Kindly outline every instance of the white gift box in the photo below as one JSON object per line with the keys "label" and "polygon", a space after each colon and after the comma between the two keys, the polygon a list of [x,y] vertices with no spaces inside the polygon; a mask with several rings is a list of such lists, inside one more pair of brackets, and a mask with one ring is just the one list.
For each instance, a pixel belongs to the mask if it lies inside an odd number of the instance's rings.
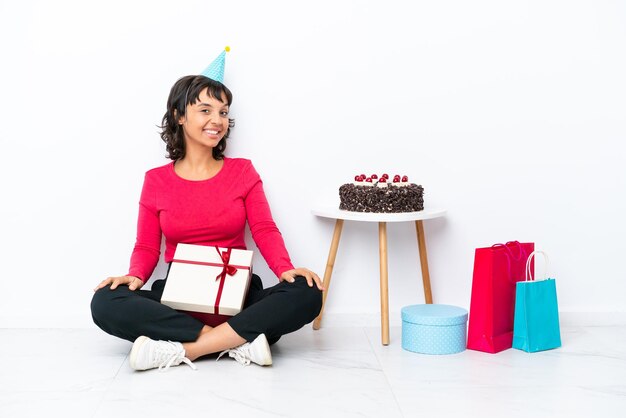
{"label": "white gift box", "polygon": [[241,311],[249,287],[251,276],[252,251],[226,248],[178,243],[173,260],[169,267],[166,284],[161,299],[161,303],[178,310],[234,316]]}

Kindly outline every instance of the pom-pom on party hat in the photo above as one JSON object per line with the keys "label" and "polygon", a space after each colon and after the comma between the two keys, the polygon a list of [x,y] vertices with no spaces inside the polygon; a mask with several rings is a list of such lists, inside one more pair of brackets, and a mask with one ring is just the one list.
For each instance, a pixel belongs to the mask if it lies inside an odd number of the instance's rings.
{"label": "pom-pom on party hat", "polygon": [[213,61],[201,74],[213,80],[223,83],[224,75],[225,62],[226,52],[230,52],[230,47],[226,46],[224,49]]}

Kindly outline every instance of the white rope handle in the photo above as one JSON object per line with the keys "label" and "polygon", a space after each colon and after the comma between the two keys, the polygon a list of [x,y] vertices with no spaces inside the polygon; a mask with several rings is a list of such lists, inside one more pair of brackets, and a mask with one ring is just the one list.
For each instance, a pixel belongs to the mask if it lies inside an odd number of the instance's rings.
{"label": "white rope handle", "polygon": [[547,255],[544,251],[536,250],[531,253],[528,257],[526,265],[526,276],[525,281],[533,281],[535,280],[532,275],[531,268],[531,261],[533,257],[537,254],[542,254],[545,260],[545,276],[544,280],[548,279],[548,273],[549,259]]}

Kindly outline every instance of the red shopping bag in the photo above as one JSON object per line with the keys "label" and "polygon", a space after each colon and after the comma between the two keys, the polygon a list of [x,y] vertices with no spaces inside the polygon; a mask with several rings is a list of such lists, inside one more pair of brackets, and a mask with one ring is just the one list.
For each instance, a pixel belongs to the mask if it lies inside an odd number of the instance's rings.
{"label": "red shopping bag", "polygon": [[534,243],[520,243],[516,241],[512,241],[505,244],[496,244],[491,247],[476,249],[475,256],[469,318],[467,348],[490,353],[495,353],[512,347],[516,282],[524,280],[527,257],[534,251]]}

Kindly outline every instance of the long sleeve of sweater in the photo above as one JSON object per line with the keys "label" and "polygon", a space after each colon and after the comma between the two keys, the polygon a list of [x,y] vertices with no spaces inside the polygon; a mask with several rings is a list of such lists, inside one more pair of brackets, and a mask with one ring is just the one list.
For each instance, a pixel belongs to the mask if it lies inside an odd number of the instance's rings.
{"label": "long sleeve of sweater", "polygon": [[249,191],[245,201],[245,205],[248,223],[253,238],[263,257],[268,263],[274,273],[278,278],[286,270],[294,269],[285,246],[283,238],[272,217],[271,211],[263,189],[263,184],[259,175],[250,163],[248,172],[244,177],[249,184],[246,187]]}

